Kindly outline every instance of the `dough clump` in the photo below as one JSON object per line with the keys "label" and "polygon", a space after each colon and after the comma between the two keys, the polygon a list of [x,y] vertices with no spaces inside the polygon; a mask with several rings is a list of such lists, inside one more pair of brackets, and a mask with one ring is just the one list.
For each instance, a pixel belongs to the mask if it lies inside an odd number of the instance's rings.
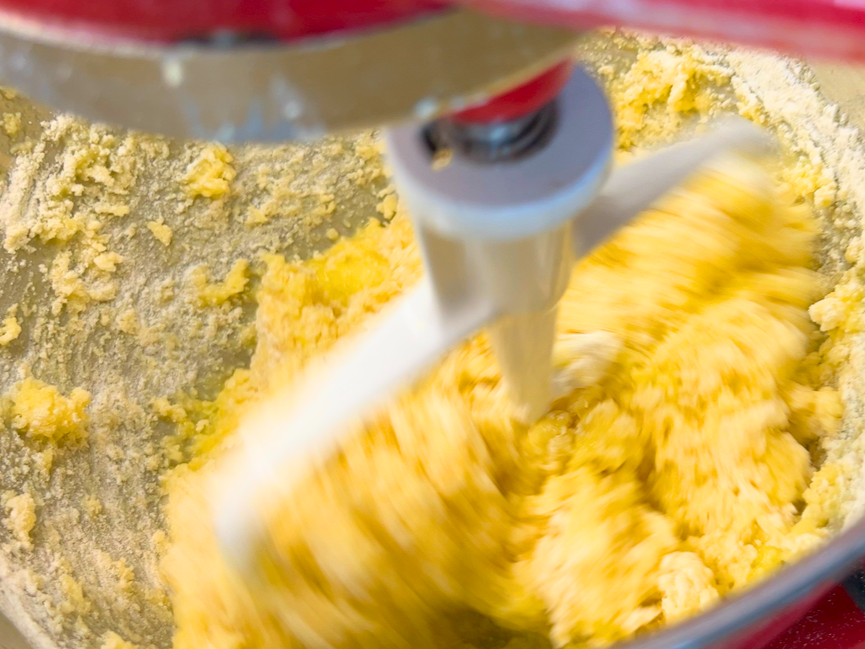
{"label": "dough clump", "polygon": [[500,375],[484,334],[461,345],[409,393],[394,401],[358,430],[347,432],[342,451],[292,490],[277,482],[260,502],[269,533],[255,553],[265,579],[254,583],[227,566],[214,537],[211,495],[231,457],[231,435],[246,412],[267,398],[281,398],[313,359],[325,353],[420,276],[420,261],[405,214],[399,211],[386,227],[375,223],[311,261],[296,264],[271,256],[258,293],[258,343],[250,370],[238,372],[226,386],[196,444],[210,459],[185,466],[169,480],[172,547],[163,563],[177,622],[175,649],[484,646],[458,621],[477,614],[509,630],[513,646],[585,646],[603,645],[699,612],[819,543],[826,533],[818,526],[796,527],[813,471],[808,443],[834,432],[843,407],[835,389],[808,381],[816,331],[807,310],[822,294],[810,260],[815,227],[808,209],[782,200],[758,164],[737,160],[735,173],[716,170],[702,174],[577,265],[560,308],[557,364],[583,376],[546,416],[529,428],[511,419]]}

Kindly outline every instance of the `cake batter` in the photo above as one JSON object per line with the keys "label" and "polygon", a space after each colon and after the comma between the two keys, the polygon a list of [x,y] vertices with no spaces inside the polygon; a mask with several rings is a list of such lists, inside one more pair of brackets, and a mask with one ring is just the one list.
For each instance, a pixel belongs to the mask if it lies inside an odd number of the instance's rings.
{"label": "cake batter", "polygon": [[[815,329],[807,310],[821,292],[810,265],[815,227],[807,207],[790,205],[756,163],[738,160],[675,193],[578,265],[560,307],[558,363],[590,376],[528,429],[510,418],[496,364],[483,334],[459,347],[429,376],[356,431],[347,432],[343,451],[294,491],[276,481],[262,504],[269,524],[266,544],[255,551],[266,579],[250,583],[226,565],[214,538],[208,496],[240,416],[278,388],[303,379],[303,368],[416,280],[421,268],[406,216],[399,211],[387,227],[376,223],[309,262],[293,263],[271,256],[258,298],[258,345],[249,371],[238,371],[217,401],[218,412],[198,435],[202,451],[216,457],[204,468],[180,470],[169,482],[172,547],[164,563],[178,625],[175,648],[392,647],[453,646],[453,615],[472,610],[515,632],[514,644],[547,636],[554,646],[598,646],[694,614],[811,548],[826,534],[819,525],[800,521],[812,472],[809,444],[835,432],[843,408],[836,390],[811,380],[808,368],[816,362]],[[579,346],[584,336],[598,336],[615,344]]]}

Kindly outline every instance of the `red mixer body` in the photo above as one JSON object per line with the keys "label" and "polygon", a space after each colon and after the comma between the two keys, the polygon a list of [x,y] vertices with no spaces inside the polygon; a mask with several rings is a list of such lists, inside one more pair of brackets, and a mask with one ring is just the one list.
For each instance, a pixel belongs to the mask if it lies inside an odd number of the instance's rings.
{"label": "red mixer body", "polygon": [[0,9],[47,25],[88,30],[100,34],[128,39],[171,42],[205,37],[223,30],[287,40],[383,25],[445,8],[446,4],[440,0],[249,0],[240,2],[234,0],[123,0],[2,0]]}
{"label": "red mixer body", "polygon": [[[0,0],[0,14],[59,30],[110,39],[170,43],[207,40],[226,34],[253,40],[288,41],[378,27],[463,5],[508,17],[581,29],[602,25],[628,26],[682,35],[713,38],[814,55],[865,61],[865,0],[637,0],[627,3],[626,11],[608,0],[333,0],[87,0]],[[467,122],[506,119],[533,111],[557,94],[567,78],[568,66],[564,63],[518,89],[459,114]]]}
{"label": "red mixer body", "polygon": [[865,649],[865,615],[856,605],[843,588],[838,587],[797,623],[788,629],[766,648],[771,649]]}
{"label": "red mixer body", "polygon": [[[110,39],[170,43],[205,40],[228,34],[246,39],[284,41],[350,32],[417,18],[430,13],[446,10],[449,5],[465,5],[516,19],[570,26],[579,29],[601,25],[617,25],[755,44],[783,50],[851,59],[865,59],[865,0],[633,0],[624,12],[618,4],[601,0],[413,0],[107,0],[0,0],[0,13],[46,27]],[[567,77],[568,68],[564,63],[515,91],[459,114],[467,121],[486,121],[509,118],[533,111],[558,93]]]}
{"label": "red mixer body", "polygon": [[0,0],[0,11],[46,25],[90,31],[103,36],[170,42],[228,31],[287,40],[382,25],[445,9],[449,5],[463,5],[524,20],[583,28],[600,25],[619,25],[740,42],[811,54],[856,59],[865,58],[865,3],[860,0],[636,0],[623,4],[604,0],[355,0],[103,0]]}

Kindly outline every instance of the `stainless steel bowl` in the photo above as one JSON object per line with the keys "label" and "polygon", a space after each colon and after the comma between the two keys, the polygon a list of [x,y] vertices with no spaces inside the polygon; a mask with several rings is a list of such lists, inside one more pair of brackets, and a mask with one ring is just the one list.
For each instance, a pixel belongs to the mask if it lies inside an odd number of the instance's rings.
{"label": "stainless steel bowl", "polygon": [[[203,310],[183,297],[190,269],[205,263],[214,277],[223,277],[235,259],[274,250],[303,257],[330,244],[329,230],[344,234],[376,215],[377,195],[388,185],[385,175],[358,171],[378,168],[375,162],[358,163],[370,153],[368,133],[325,139],[312,144],[265,147],[248,145],[232,148],[237,174],[230,196],[215,200],[189,199],[182,183],[188,165],[206,149],[204,144],[132,134],[59,117],[19,95],[0,96],[0,113],[20,116],[21,130],[0,128],[0,158],[5,186],[0,201],[5,248],[0,249],[0,315],[18,303],[23,329],[21,336],[0,351],[0,392],[5,392],[21,377],[21,367],[66,392],[81,384],[94,393],[88,444],[60,445],[49,473],[38,468],[46,447],[23,439],[7,425],[0,433],[0,493],[30,491],[37,497],[39,524],[33,533],[33,550],[17,547],[13,533],[0,525],[0,609],[21,633],[0,622],[0,645],[13,648],[98,647],[109,630],[142,646],[170,646],[172,615],[156,568],[163,525],[158,468],[179,461],[161,446],[174,427],[154,414],[152,400],[184,391],[211,398],[233,369],[248,365],[252,302]],[[708,47],[700,55],[730,78],[715,87],[718,111],[741,109],[778,131],[789,161],[808,157],[829,167],[839,189],[835,200],[816,207],[822,228],[820,267],[830,285],[844,269],[843,243],[861,230],[865,191],[858,188],[865,166],[859,107],[865,84],[857,71],[805,64],[768,55]],[[757,649],[791,621],[865,556],[865,522],[859,522],[862,507],[853,496],[833,525],[839,534],[814,554],[701,616],[626,644],[643,649],[716,647]],[[91,304],[78,315],[61,301],[51,270],[65,251],[72,249],[71,271],[93,238],[81,233],[63,244],[46,236],[43,220],[54,209],[98,223],[106,246],[126,258],[112,274],[84,273],[82,282],[113,281],[117,295]],[[603,34],[582,38],[577,56],[605,79],[628,67],[641,48],[666,46],[653,40]],[[848,411],[840,438],[853,455],[865,410],[865,359],[853,354],[841,378]],[[253,227],[246,223],[251,208],[276,200],[274,218]],[[173,245],[166,247],[149,234],[146,223],[159,219],[173,229]],[[865,493],[865,470],[861,461],[847,476],[852,492]],[[67,576],[82,586],[89,607],[71,603]],[[87,516],[81,500],[97,495],[103,511]],[[105,202],[128,205],[129,215],[113,216],[104,212]],[[135,573],[132,584],[123,587],[121,559]],[[336,208],[313,217],[324,193]],[[273,184],[287,177],[290,192],[276,198]],[[134,327],[122,318],[132,308],[138,325]],[[109,181],[94,165],[105,167],[116,181]]]}

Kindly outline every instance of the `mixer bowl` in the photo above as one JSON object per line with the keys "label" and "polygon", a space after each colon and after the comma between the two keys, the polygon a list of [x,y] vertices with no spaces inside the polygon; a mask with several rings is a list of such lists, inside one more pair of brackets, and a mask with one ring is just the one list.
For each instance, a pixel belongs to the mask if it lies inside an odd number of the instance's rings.
{"label": "mixer bowl", "polygon": [[[0,494],[32,493],[39,519],[28,548],[8,525],[0,528],[0,608],[12,624],[0,626],[0,645],[13,648],[114,647],[112,633],[142,647],[171,646],[172,612],[156,564],[165,544],[160,473],[190,458],[166,441],[176,435],[175,425],[154,411],[153,400],[181,393],[211,399],[235,369],[249,365],[255,307],[251,299],[207,307],[185,297],[192,269],[202,267],[211,278],[223,278],[238,258],[250,259],[254,285],[258,253],[274,251],[303,258],[330,245],[334,231],[345,235],[377,214],[378,197],[388,184],[368,133],[325,139],[315,144],[232,148],[236,172],[230,195],[195,197],[186,180],[190,164],[213,155],[213,148],[89,125],[52,113],[11,92],[0,96],[1,123],[0,162],[6,177],[0,207],[5,247],[0,252],[0,314],[16,304],[23,332],[0,350],[0,393],[29,373],[67,393],[78,385],[92,392],[89,439],[53,445],[23,438],[7,424],[0,434]],[[865,170],[857,103],[865,84],[855,71],[803,63],[766,54],[710,47],[687,51],[709,73],[696,78],[713,98],[712,114],[736,110],[778,132],[788,165],[824,165],[834,186],[808,189],[822,228],[819,264],[830,288],[849,265],[842,253],[850,238],[860,234],[865,194],[858,182]],[[716,647],[754,649],[765,646],[865,557],[865,451],[857,444],[865,410],[865,351],[863,334],[850,333],[850,355],[838,379],[848,409],[834,452],[845,460],[846,498],[831,525],[837,536],[818,551],[701,616],[622,645],[642,649]],[[627,69],[641,50],[670,47],[673,59],[684,54],[676,43],[601,33],[582,42],[577,56],[604,81]],[[93,253],[116,252],[122,259],[111,272],[88,265]],[[634,134],[647,147],[664,138],[648,127]],[[171,246],[156,238],[153,224],[170,226]],[[677,124],[684,132],[702,127],[697,113]],[[665,106],[660,104],[650,119],[671,119]]]}

